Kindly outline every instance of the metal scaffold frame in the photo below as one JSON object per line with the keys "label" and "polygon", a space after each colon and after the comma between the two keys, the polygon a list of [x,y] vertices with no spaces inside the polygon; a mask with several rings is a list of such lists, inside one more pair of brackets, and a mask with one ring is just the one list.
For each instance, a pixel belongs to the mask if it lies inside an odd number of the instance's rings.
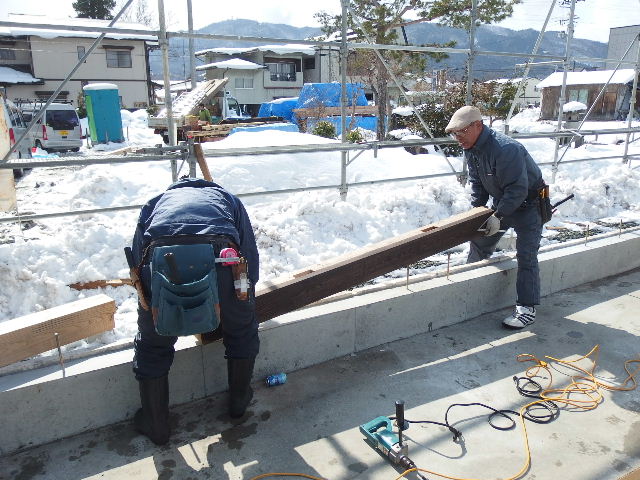
{"label": "metal scaffold frame", "polygon": [[[379,149],[451,144],[456,142],[449,138],[434,138],[423,119],[418,115],[419,120],[431,138],[419,140],[389,141],[377,141],[360,144],[347,143],[345,136],[346,116],[346,69],[349,50],[365,49],[374,51],[388,70],[393,82],[399,83],[379,51],[401,51],[429,53],[467,54],[467,103],[471,103],[470,86],[473,76],[473,59],[479,55],[522,57],[528,58],[518,90],[522,89],[532,65],[541,64],[560,63],[564,66],[563,81],[559,103],[559,116],[555,132],[531,134],[509,134],[515,139],[550,138],[556,141],[554,160],[539,165],[551,165],[554,177],[567,150],[558,159],[560,139],[572,139],[578,135],[626,134],[625,147],[623,156],[574,159],[562,163],[570,163],[622,158],[630,167],[633,155],[628,155],[628,145],[635,139],[630,136],[640,132],[640,128],[631,128],[636,97],[632,94],[626,129],[581,130],[591,110],[587,114],[577,130],[562,130],[562,109],[566,92],[566,78],[570,66],[574,61],[605,62],[613,60],[571,56],[576,0],[571,0],[565,56],[537,54],[538,50],[556,1],[552,0],[547,18],[531,53],[486,51],[478,50],[475,44],[477,0],[473,0],[470,16],[469,48],[452,48],[405,45],[379,45],[367,38],[368,43],[348,42],[346,17],[350,13],[355,23],[359,22],[350,9],[349,0],[340,0],[343,19],[340,42],[308,40],[294,40],[299,44],[327,47],[339,50],[342,91],[341,113],[342,121],[342,136],[340,144],[302,145],[256,148],[217,149],[203,151],[209,157],[222,157],[319,152],[341,152],[341,184],[255,192],[235,192],[240,198],[326,189],[336,189],[344,200],[349,188],[394,182],[413,181],[454,175],[463,183],[466,179],[466,169],[456,170],[443,152],[442,155],[452,170],[448,173],[347,183],[346,178],[347,168],[364,150],[371,150],[376,154]],[[165,91],[169,91],[168,43],[171,38],[189,38],[190,65],[193,73],[194,39],[204,39],[281,44],[292,43],[291,39],[194,33],[190,0],[186,0],[189,18],[188,31],[167,31],[165,27],[164,0],[158,0],[159,30],[142,30],[118,28],[114,25],[133,0],[128,0],[114,18],[109,27],[90,28],[64,25],[30,24],[0,21],[0,26],[51,29],[66,31],[89,30],[100,34],[92,45],[49,99],[50,103],[87,57],[107,33],[148,35],[157,37],[162,53]],[[10,169],[156,161],[170,161],[173,182],[177,179],[181,168],[177,163],[188,164],[190,176],[196,173],[196,160],[193,143],[176,145],[175,131],[172,127],[172,104],[170,95],[165,99],[169,122],[169,147],[158,146],[141,149],[134,153],[120,156],[109,154],[79,157],[63,157],[56,159],[9,160],[9,153],[0,162],[0,168]],[[139,209],[141,205],[122,206],[78,211],[55,212],[30,215],[19,215],[0,218],[0,223],[19,222],[48,218]],[[625,60],[626,53],[618,62],[616,70],[623,64],[634,64],[635,74],[633,93],[637,90],[640,65],[640,48],[635,61]],[[506,120],[505,132],[509,133],[509,121],[513,113],[518,95],[516,95]],[[29,124],[32,129],[43,110]],[[28,136],[27,130],[17,143]],[[410,106],[415,107],[411,100],[405,96]],[[350,153],[357,154],[349,161]]]}

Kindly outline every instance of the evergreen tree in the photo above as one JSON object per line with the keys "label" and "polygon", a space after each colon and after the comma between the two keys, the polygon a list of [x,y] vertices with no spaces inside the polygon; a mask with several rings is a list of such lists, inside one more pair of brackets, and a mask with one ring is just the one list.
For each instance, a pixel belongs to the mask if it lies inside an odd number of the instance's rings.
{"label": "evergreen tree", "polygon": [[[471,0],[351,0],[348,18],[348,27],[356,36],[356,41],[366,41],[367,37],[377,44],[397,44],[398,29],[415,23],[435,21],[441,24],[469,30],[470,20]],[[374,52],[371,52],[372,87],[376,94],[376,103],[378,107],[378,139],[384,139],[384,120],[390,109],[388,90],[389,76],[383,63]],[[498,22],[510,16],[513,11],[513,5],[521,3],[521,0],[478,0],[476,12],[477,20],[483,23]],[[323,32],[328,35],[341,31],[342,16],[319,12],[314,15],[323,26]],[[401,59],[406,55],[401,52],[380,51],[385,61],[397,65],[407,61]],[[443,56],[438,54],[429,56],[437,59]]]}
{"label": "evergreen tree", "polygon": [[72,5],[72,6],[78,15],[78,18],[102,19],[107,20],[113,19],[113,16],[110,11],[115,7],[116,1],[114,0],[77,0]]}

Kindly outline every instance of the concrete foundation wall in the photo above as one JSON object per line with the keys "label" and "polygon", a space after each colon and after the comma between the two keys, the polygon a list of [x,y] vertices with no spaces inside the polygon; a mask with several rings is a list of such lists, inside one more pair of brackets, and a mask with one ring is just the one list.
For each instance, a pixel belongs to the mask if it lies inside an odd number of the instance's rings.
{"label": "concrete foundation wall", "polygon": [[[260,330],[261,348],[253,377],[256,381],[279,371],[289,372],[399,339],[430,331],[512,305],[515,297],[516,262],[513,258],[497,262],[486,261],[471,270],[466,266],[452,269],[448,277],[430,278],[405,285],[400,283],[294,312],[263,323]],[[139,406],[138,387],[131,370],[132,351],[129,349],[67,362],[63,379],[60,366],[51,366],[0,377],[0,416],[3,420],[3,434],[0,438],[0,455],[131,418]],[[640,267],[640,231],[540,253],[542,296]],[[196,345],[190,336],[180,340],[170,375],[170,398],[173,405],[184,403],[226,390],[227,384],[224,350],[220,342],[205,346]]]}

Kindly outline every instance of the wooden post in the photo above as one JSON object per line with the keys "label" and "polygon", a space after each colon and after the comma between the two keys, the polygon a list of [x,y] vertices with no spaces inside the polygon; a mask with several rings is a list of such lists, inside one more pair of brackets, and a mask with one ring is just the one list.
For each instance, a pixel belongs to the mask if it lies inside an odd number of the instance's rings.
{"label": "wooden post", "polygon": [[196,156],[198,164],[206,181],[213,181],[212,177],[208,168],[204,155],[201,144],[194,144],[194,149]]}
{"label": "wooden post", "polygon": [[16,209],[16,192],[14,178],[12,169],[4,169],[0,169],[0,211],[7,212]]}
{"label": "wooden post", "polygon": [[56,348],[58,344],[65,345],[115,328],[114,315],[116,308],[114,300],[105,295],[100,294],[39,312],[6,321],[0,323],[0,367],[13,363]]}

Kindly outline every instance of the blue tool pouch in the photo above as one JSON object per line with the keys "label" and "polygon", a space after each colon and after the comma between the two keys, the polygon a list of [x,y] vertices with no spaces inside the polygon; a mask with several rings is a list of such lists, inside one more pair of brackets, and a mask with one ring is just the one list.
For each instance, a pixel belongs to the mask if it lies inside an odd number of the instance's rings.
{"label": "blue tool pouch", "polygon": [[214,250],[212,244],[188,244],[154,247],[151,262],[151,284],[152,312],[157,333],[166,336],[184,336],[214,331],[220,323],[219,312],[219,300]]}

